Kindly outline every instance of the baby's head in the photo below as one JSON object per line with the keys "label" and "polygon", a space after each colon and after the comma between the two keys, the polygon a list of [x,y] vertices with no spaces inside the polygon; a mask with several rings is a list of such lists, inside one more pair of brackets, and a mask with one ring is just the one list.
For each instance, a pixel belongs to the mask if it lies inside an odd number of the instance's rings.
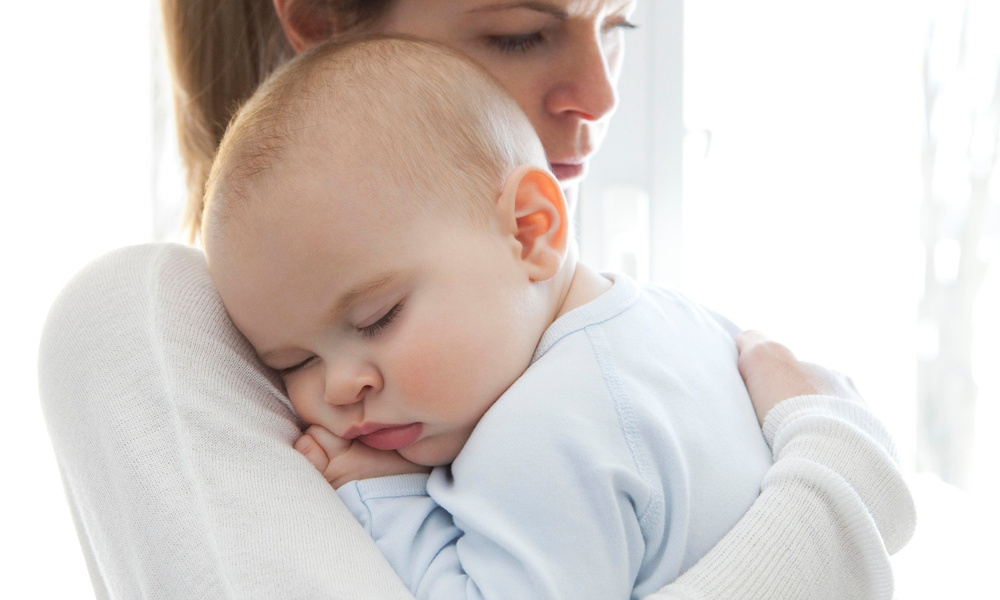
{"label": "baby's head", "polygon": [[270,78],[237,115],[222,142],[207,188],[203,237],[212,277],[234,322],[254,346],[264,363],[281,372],[291,401],[304,420],[378,448],[398,450],[406,458],[425,465],[445,464],[453,460],[483,413],[527,367],[541,333],[550,324],[570,282],[573,267],[566,258],[570,235],[565,203],[557,181],[547,172],[545,154],[526,117],[491,76],[452,50],[415,40],[378,38],[319,48],[301,56]]}

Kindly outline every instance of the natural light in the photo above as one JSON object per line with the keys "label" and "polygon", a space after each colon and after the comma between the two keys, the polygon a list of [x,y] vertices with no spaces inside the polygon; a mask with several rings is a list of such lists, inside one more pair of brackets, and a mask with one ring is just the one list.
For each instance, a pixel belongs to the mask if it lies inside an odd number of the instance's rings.
{"label": "natural light", "polygon": [[[834,3],[723,0],[669,1],[684,10],[683,29],[652,23],[654,0],[642,0],[623,78],[619,130],[610,139],[585,191],[581,228],[584,258],[665,281],[747,328],[762,329],[806,359],[848,374],[894,437],[919,508],[918,534],[895,559],[897,598],[991,598],[992,570],[999,564],[1000,442],[1000,168],[996,168],[1000,107],[1000,5],[996,0],[845,0]],[[59,288],[88,261],[113,248],[155,239],[181,241],[177,226],[183,194],[170,129],[157,31],[155,0],[84,3],[57,0],[8,6],[8,32],[0,38],[12,83],[5,94],[3,170],[10,226],[0,242],[5,273],[18,284],[5,294],[3,363],[14,376],[10,425],[1,442],[6,461],[3,558],[9,569],[0,597],[92,597],[90,583],[38,404],[35,354],[44,317]],[[683,107],[683,161],[675,160],[684,193],[671,200],[615,161],[658,143],[634,116],[674,110],[659,96],[629,95],[657,72],[650,55],[671,31],[682,32],[684,86],[673,90]],[[955,346],[955,282],[966,282],[968,356],[963,356],[976,390],[966,408],[939,414],[967,438],[956,462],[945,462],[928,442],[929,424],[921,403],[934,390],[927,378]],[[677,232],[656,227],[665,204],[682,217]],[[11,23],[45,23],[44,38],[30,28]],[[986,192],[976,187],[986,169]]]}
{"label": "natural light", "polygon": [[[762,328],[806,358],[850,374],[874,410],[893,431],[918,504],[918,530],[913,542],[896,557],[897,598],[990,597],[987,565],[997,564],[995,515],[1000,454],[994,441],[1000,397],[996,383],[999,294],[987,280],[975,297],[976,435],[971,470],[961,489],[942,482],[921,459],[920,422],[917,405],[921,353],[937,359],[939,334],[920,336],[929,322],[919,300],[925,293],[925,245],[932,239],[936,282],[945,285],[958,279],[962,234],[958,224],[935,224],[925,203],[922,167],[925,113],[924,55],[932,38],[937,81],[930,83],[970,97],[956,101],[989,105],[1000,68],[997,2],[972,2],[967,16],[960,2],[925,3],[848,1],[822,5],[785,1],[751,3],[718,0],[685,3],[685,122],[691,131],[710,131],[710,142],[692,135],[685,153],[683,221],[683,287],[746,327]],[[937,133],[938,162],[953,161],[954,174],[937,195],[955,207],[947,219],[982,218],[983,240],[977,250],[996,280],[998,176],[993,176],[992,215],[964,215],[970,166],[963,149],[948,155],[946,145],[969,143],[950,128]],[[964,17],[966,70],[955,74]],[[962,86],[986,79],[979,97]],[[994,116],[990,152],[994,158],[997,124]],[[969,66],[972,59],[993,63]]]}

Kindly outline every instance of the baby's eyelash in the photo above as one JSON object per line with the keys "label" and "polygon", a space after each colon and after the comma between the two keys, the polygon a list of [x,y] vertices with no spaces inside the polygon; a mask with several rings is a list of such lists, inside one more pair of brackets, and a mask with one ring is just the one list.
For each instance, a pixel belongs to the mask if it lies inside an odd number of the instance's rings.
{"label": "baby's eyelash", "polygon": [[395,305],[383,316],[376,322],[364,327],[359,328],[359,331],[366,337],[372,338],[378,335],[394,321],[399,314],[403,307],[404,302],[400,302]]}
{"label": "baby's eyelash", "polygon": [[507,53],[523,53],[544,42],[544,38],[541,32],[536,32],[528,34],[493,36],[488,37],[489,43],[502,52]]}
{"label": "baby's eyelash", "polygon": [[315,358],[311,357],[306,359],[299,363],[286,368],[280,369],[277,370],[280,376],[284,377],[299,370],[303,368]]}

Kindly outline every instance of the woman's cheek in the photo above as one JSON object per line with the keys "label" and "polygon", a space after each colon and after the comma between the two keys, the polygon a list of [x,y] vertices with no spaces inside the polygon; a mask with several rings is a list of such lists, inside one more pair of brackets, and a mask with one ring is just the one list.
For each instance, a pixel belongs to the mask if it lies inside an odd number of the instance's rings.
{"label": "woman's cheek", "polygon": [[469,47],[462,49],[500,82],[505,89],[515,100],[537,129],[538,125],[537,118],[542,108],[546,91],[551,80],[551,74],[555,68],[549,63],[539,58],[528,60],[513,60],[509,57],[498,57],[495,50],[488,50],[477,47]]}

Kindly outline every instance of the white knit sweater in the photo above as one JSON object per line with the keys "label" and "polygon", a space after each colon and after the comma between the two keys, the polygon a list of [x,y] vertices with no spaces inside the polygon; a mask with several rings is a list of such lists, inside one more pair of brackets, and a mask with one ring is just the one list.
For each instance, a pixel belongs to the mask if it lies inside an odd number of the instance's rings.
{"label": "white knit sweater", "polygon": [[[258,363],[251,348],[230,322],[208,276],[202,253],[179,245],[151,244],[118,250],[88,265],[66,288],[53,307],[42,340],[39,362],[40,396],[97,598],[284,598],[412,598],[329,485],[291,446],[301,425],[284,398],[277,380]],[[887,431],[861,405],[831,398],[801,397],[780,403],[769,415],[764,430],[776,458],[762,485],[761,496],[737,525],[704,559],[650,599],[741,598],[892,598],[892,578],[888,556],[908,542],[916,522],[912,499],[903,481]]]}

